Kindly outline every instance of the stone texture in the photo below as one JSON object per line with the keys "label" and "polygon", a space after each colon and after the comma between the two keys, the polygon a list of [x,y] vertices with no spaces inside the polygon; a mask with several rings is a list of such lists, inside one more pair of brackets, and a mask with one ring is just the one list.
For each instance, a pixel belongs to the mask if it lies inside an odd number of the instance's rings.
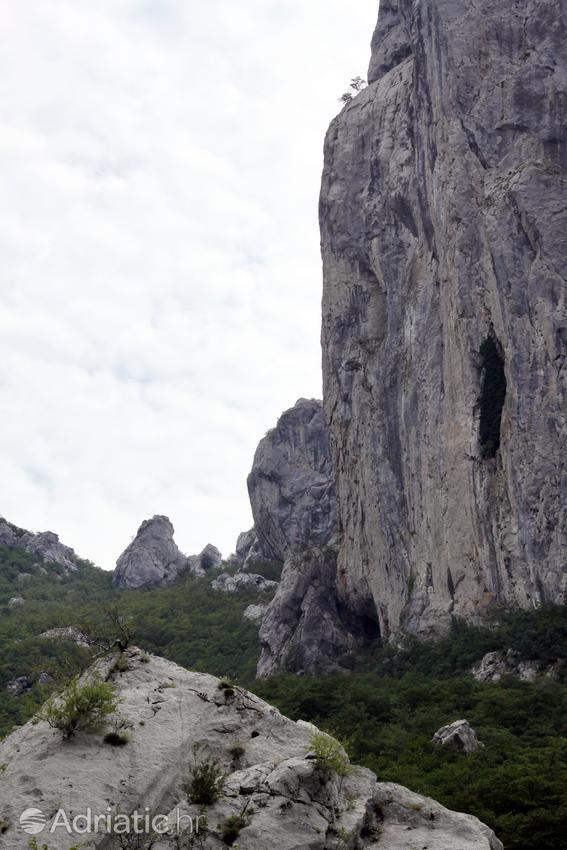
{"label": "stone texture", "polygon": [[173,538],[174,532],[173,526],[167,517],[158,515],[143,522],[134,539],[118,559],[114,573],[113,582],[115,586],[135,589],[152,586],[172,584],[187,567],[187,557],[178,548]]}
{"label": "stone texture", "polygon": [[536,661],[522,659],[518,652],[511,649],[503,651],[496,651],[485,654],[482,659],[471,668],[471,674],[479,682],[496,682],[501,680],[503,676],[511,676],[522,681],[533,682],[541,675],[545,675],[551,678],[558,677],[560,662],[546,667]]}
{"label": "stone texture", "polygon": [[62,566],[68,571],[74,571],[78,569],[77,557],[73,549],[61,543],[57,534],[50,531],[34,533],[18,527],[0,517],[0,546],[4,546],[10,549],[19,549],[33,555],[46,562],[54,562]]}
{"label": "stone texture", "polygon": [[[123,722],[131,725],[129,742],[124,747],[112,748],[98,736],[80,733],[68,742],[43,722],[26,724],[0,742],[0,762],[4,768],[0,785],[0,810],[8,831],[0,836],[0,847],[12,850],[27,849],[29,838],[17,826],[21,812],[34,807],[47,814],[49,828],[60,807],[72,818],[90,807],[93,813],[105,814],[108,807],[125,815],[137,811],[168,816],[173,826],[176,811],[196,818],[200,808],[188,803],[184,788],[197,744],[203,756],[217,759],[227,774],[221,799],[206,810],[211,833],[200,846],[216,850],[226,847],[219,837],[219,827],[228,816],[251,812],[248,823],[239,836],[239,845],[247,850],[339,850],[339,829],[352,834],[352,846],[374,850],[407,850],[413,846],[436,850],[502,850],[502,845],[489,829],[472,816],[450,812],[435,802],[394,784],[377,782],[373,772],[357,767],[343,781],[321,775],[310,756],[311,724],[287,720],[273,707],[238,687],[228,697],[213,676],[188,671],[154,655],[144,664],[139,649],[127,650],[128,669],[123,673],[111,672],[116,658],[100,660],[93,670],[114,683],[122,701],[119,710]],[[76,836],[61,829],[40,834],[38,844],[47,843],[51,850],[67,850],[72,843],[86,850],[110,846],[104,834]],[[173,850],[174,842],[163,838],[154,845],[155,850]],[[236,764],[230,751],[237,742],[245,751]]]}
{"label": "stone texture", "polygon": [[222,562],[222,554],[213,544],[208,544],[199,555],[189,557],[187,563],[189,569],[196,575],[202,577],[210,570],[219,568]]}
{"label": "stone texture", "polygon": [[250,621],[256,625],[260,625],[268,609],[268,605],[260,604],[252,604],[247,607],[243,613],[243,618]]}
{"label": "stone texture", "polygon": [[223,573],[217,578],[212,581],[211,586],[213,590],[229,593],[233,593],[247,591],[261,592],[274,590],[279,586],[277,582],[266,579],[261,575],[246,573],[238,573],[234,575],[227,573]]}
{"label": "stone texture", "polygon": [[254,527],[248,531],[243,532],[239,535],[237,540],[235,554],[232,559],[233,563],[239,568],[243,568],[249,555],[257,543],[257,537]]}
{"label": "stone texture", "polygon": [[[322,327],[324,402],[336,475],[342,540],[338,566],[340,599],[354,611],[373,610],[385,639],[404,631],[431,637],[447,629],[452,617],[481,622],[488,609],[500,604],[530,608],[544,601],[563,602],[567,583],[567,400],[567,50],[566,0],[504,0],[496,5],[490,0],[382,0],[366,88],[333,120],[326,139],[320,210],[324,282]],[[506,384],[499,447],[494,457],[484,456],[479,437],[483,386],[490,376],[480,346],[489,339],[503,361]]]}
{"label": "stone texture", "polygon": [[336,499],[326,425],[321,401],[300,399],[294,407],[282,414],[276,425],[259,444],[248,480],[248,488],[260,553],[267,559],[281,562],[291,553],[333,542],[337,534],[337,516]]}
{"label": "stone texture", "polygon": [[282,669],[300,673],[315,673],[331,665],[342,656],[379,636],[375,624],[360,612],[355,616],[337,599],[337,547],[324,547],[289,556],[285,562],[278,590],[263,620],[260,632],[262,651],[257,670],[258,677],[267,677]]}
{"label": "stone texture", "polygon": [[476,733],[467,720],[462,719],[454,722],[439,729],[435,734],[431,742],[438,745],[455,747],[459,751],[467,755],[473,752],[481,746],[483,746],[479,741]]}
{"label": "stone texture", "polygon": [[73,626],[61,627],[53,628],[41,633],[39,638],[58,641],[70,641],[81,647],[88,648],[93,644],[93,640],[79,629]]}
{"label": "stone texture", "polygon": [[8,607],[11,609],[16,608],[20,606],[25,605],[26,601],[23,597],[19,596],[20,597],[13,597],[9,599],[8,603]]}

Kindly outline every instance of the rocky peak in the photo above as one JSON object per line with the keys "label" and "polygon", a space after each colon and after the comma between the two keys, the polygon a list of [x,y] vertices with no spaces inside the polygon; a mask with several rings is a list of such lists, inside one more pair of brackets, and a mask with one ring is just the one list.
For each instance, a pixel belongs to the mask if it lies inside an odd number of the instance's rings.
{"label": "rocky peak", "polygon": [[198,576],[204,576],[208,570],[218,568],[222,561],[222,554],[214,545],[208,544],[199,555],[187,556],[180,551],[174,540],[174,528],[168,517],[161,515],[156,516],[143,522],[133,540],[118,559],[114,573],[113,582],[115,586],[135,589],[144,587],[168,585],[174,583],[186,569]]}
{"label": "rocky peak", "polygon": [[0,517],[0,546],[4,546],[10,549],[18,549],[33,555],[44,561],[57,563],[69,571],[76,571],[78,567],[78,558],[73,549],[61,543],[57,534],[50,531],[34,533],[18,527]]}
{"label": "rocky peak", "polygon": [[[44,722],[30,721],[0,742],[2,773],[0,795],[3,829],[0,844],[12,850],[26,850],[30,838],[17,826],[22,812],[37,808],[47,823],[40,837],[53,850],[68,850],[71,843],[83,845],[85,835],[69,834],[63,826],[51,832],[56,813],[62,808],[71,819],[88,811],[103,816],[109,811],[125,816],[138,812],[164,816],[175,831],[177,819],[187,831],[203,811],[184,791],[196,759],[214,759],[225,774],[219,798],[206,807],[209,835],[185,833],[182,844],[220,850],[228,845],[221,837],[228,818],[240,819],[239,845],[250,850],[266,850],[268,846],[285,850],[338,850],[343,836],[362,850],[391,850],[395,848],[428,847],[432,850],[502,850],[502,845],[491,830],[474,817],[449,811],[435,802],[398,785],[378,782],[371,770],[355,767],[343,778],[319,768],[314,757],[313,737],[317,730],[309,723],[289,721],[270,705],[245,690],[205,674],[188,671],[171,662],[130,649],[124,655],[120,673],[116,671],[116,656],[100,660],[84,675],[83,682],[96,675],[114,685],[118,697],[121,728],[130,728],[126,745],[113,748],[98,735],[79,732],[69,742]],[[109,837],[99,832],[88,836],[88,848],[109,847]],[[179,845],[175,837],[159,840],[160,850],[171,850]]]}
{"label": "rocky peak", "polygon": [[[282,562],[289,553],[327,544],[335,539],[338,531],[336,500],[327,428],[321,401],[301,399],[293,407],[282,414],[274,429],[270,430],[258,446],[248,480],[248,489],[259,546],[264,558]],[[252,542],[248,539],[240,541],[243,546]]]}
{"label": "rocky peak", "polygon": [[157,515],[141,524],[134,539],[118,559],[112,582],[118,587],[139,588],[173,583],[187,566],[187,557],[179,549],[174,540],[174,527],[167,516]]}

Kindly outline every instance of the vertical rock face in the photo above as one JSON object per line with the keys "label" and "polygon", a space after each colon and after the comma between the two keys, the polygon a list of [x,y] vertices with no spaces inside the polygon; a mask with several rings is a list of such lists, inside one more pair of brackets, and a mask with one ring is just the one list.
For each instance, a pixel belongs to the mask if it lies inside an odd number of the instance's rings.
{"label": "vertical rock face", "polygon": [[300,399],[294,407],[282,414],[277,424],[260,443],[254,457],[253,467],[248,479],[248,488],[259,547],[265,558],[282,562],[288,554],[323,545],[333,541],[337,533],[337,516],[336,497],[326,424],[321,401]]}
{"label": "vertical rock face", "polygon": [[565,599],[567,546],[566,405],[567,365],[567,0],[504,0],[496,5],[490,0],[381,0],[367,87],[334,120],[327,135],[320,208],[324,281],[322,332],[325,406],[336,473],[340,521],[344,534],[338,561],[340,596],[354,611],[373,610],[384,638],[402,629],[429,636],[445,629],[453,615],[476,622],[496,603],[525,607]]}

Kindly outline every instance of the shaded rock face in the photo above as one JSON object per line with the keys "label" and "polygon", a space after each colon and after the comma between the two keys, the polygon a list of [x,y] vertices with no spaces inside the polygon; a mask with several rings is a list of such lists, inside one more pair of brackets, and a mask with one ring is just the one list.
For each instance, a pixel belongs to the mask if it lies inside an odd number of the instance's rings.
{"label": "shaded rock face", "polygon": [[0,546],[4,546],[10,549],[19,549],[35,556],[46,562],[54,562],[62,566],[69,571],[74,571],[78,570],[77,556],[73,549],[61,543],[57,534],[50,531],[34,533],[18,527],[0,517]]}
{"label": "shaded rock face", "polygon": [[479,741],[476,732],[470,725],[467,720],[458,720],[450,724],[439,729],[435,734],[431,742],[438,745],[455,747],[459,751],[468,755],[483,746]]}
{"label": "shaded rock face", "polygon": [[327,544],[335,539],[338,531],[336,497],[326,424],[321,401],[300,399],[294,407],[282,414],[275,428],[261,441],[255,454],[252,470],[248,478],[248,488],[259,548],[264,558],[282,562],[289,553]]}
{"label": "shaded rock face", "polygon": [[382,0],[369,71],[369,85],[333,120],[326,139],[320,210],[324,279],[322,336],[325,408],[335,469],[342,539],[338,568],[341,599],[355,611],[374,607],[385,639],[403,631],[431,637],[445,630],[453,615],[476,623],[495,603],[528,608],[545,601],[564,601],[567,578],[567,483],[565,443],[567,435],[567,204],[567,11],[564,0],[465,4],[464,0]]}
{"label": "shaded rock face", "polygon": [[208,544],[198,556],[189,556],[187,564],[190,570],[198,576],[204,576],[206,572],[212,569],[216,569],[222,564],[222,554],[213,544]]}
{"label": "shaded rock face", "polygon": [[257,670],[258,677],[263,678],[274,674],[279,670],[314,674],[334,664],[339,658],[353,651],[362,644],[370,642],[380,636],[376,622],[358,612],[356,617],[339,601],[337,593],[337,547],[324,547],[289,556],[285,563],[277,592],[263,619],[260,634],[262,651]]}
{"label": "shaded rock face", "polygon": [[173,538],[174,532],[173,526],[167,517],[158,515],[143,522],[134,539],[118,559],[113,578],[114,585],[119,587],[138,588],[169,584],[173,583],[187,566],[187,558],[178,548]]}
{"label": "shaded rock face", "polygon": [[[15,850],[29,848],[29,836],[18,828],[20,813],[32,807],[44,812],[48,822],[40,838],[53,850],[68,850],[70,844],[106,848],[111,844],[105,834],[69,835],[63,827],[50,831],[57,811],[63,808],[71,818],[90,809],[94,815],[107,813],[107,807],[123,815],[146,812],[166,816],[174,830],[178,811],[182,827],[189,828],[189,818],[203,813],[199,805],[189,803],[185,789],[197,744],[201,758],[215,758],[226,773],[220,799],[206,809],[209,836],[183,836],[180,844],[220,850],[227,846],[220,836],[227,817],[249,813],[237,842],[248,850],[307,850],[338,850],[338,829],[352,836],[352,846],[374,850],[405,850],[411,846],[440,850],[502,850],[502,845],[491,830],[474,817],[449,811],[436,802],[392,783],[378,783],[372,771],[356,767],[343,780],[318,772],[311,753],[311,740],[315,727],[301,721],[293,722],[255,696],[236,686],[227,697],[218,678],[188,671],[168,661],[130,649],[124,654],[129,669],[122,673],[112,673],[115,657],[99,661],[83,679],[96,673],[116,686],[122,721],[131,727],[128,744],[116,749],[103,742],[102,737],[80,733],[67,742],[44,722],[25,724],[0,742],[0,763],[4,766],[0,788],[0,809],[6,832],[0,836],[0,846]],[[162,850],[180,847],[175,838],[162,837],[154,845]],[[231,752],[237,744],[244,751],[236,762]],[[132,835],[131,847],[141,836]]]}

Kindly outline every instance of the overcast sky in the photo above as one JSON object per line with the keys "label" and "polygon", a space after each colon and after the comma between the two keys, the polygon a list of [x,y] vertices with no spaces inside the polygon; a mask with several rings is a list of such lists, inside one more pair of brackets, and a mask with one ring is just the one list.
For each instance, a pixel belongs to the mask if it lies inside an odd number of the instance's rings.
{"label": "overcast sky", "polygon": [[109,569],[144,519],[158,512],[171,517],[181,549],[195,554],[209,541],[230,554],[238,532],[252,525],[245,482],[259,438],[297,398],[321,395],[319,331],[321,284],[317,206],[324,134],[352,75],[365,75],[378,0],[120,0],[23,0],[3,4],[0,40],[0,392],[0,515],[31,530],[54,530],[80,554]]}

